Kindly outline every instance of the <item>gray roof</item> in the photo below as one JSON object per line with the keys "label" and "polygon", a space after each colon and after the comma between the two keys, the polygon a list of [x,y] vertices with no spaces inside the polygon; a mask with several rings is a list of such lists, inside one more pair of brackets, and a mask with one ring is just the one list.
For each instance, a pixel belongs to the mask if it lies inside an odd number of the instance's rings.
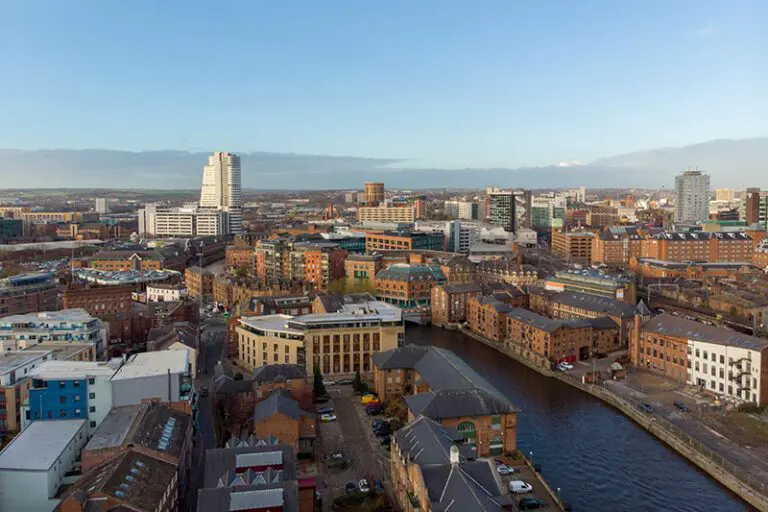
{"label": "gray roof", "polygon": [[555,301],[567,305],[584,309],[595,312],[604,313],[608,315],[620,317],[630,317],[634,315],[636,307],[630,304],[607,298],[577,292],[565,291],[557,294]]}
{"label": "gray roof", "polygon": [[759,338],[723,328],[708,325],[695,321],[667,314],[662,314],[648,320],[642,325],[642,330],[646,332],[653,332],[664,335],[684,338],[688,340],[733,346],[760,351],[768,347],[768,339]]}
{"label": "gray roof", "polygon": [[544,316],[523,308],[516,308],[507,313],[507,316],[522,322],[535,328],[551,333],[561,328],[582,328],[591,327],[594,329],[614,329],[618,328],[616,322],[609,317],[605,316],[592,319],[570,319],[566,320],[554,319]]}
{"label": "gray roof", "polygon": [[302,366],[294,364],[273,364],[259,367],[254,370],[251,376],[253,381],[260,382],[273,382],[279,380],[306,379],[306,373],[306,369]]}
{"label": "gray roof", "polygon": [[239,455],[248,454],[267,454],[280,452],[282,459],[282,481],[296,480],[297,472],[293,447],[285,444],[262,446],[243,446],[232,448],[219,448],[206,450],[205,457],[203,488],[216,488],[221,477],[237,467],[237,460]]}
{"label": "gray roof", "polygon": [[414,368],[416,363],[420,360],[429,349],[428,347],[410,344],[399,348],[373,354],[372,358],[376,366],[381,369],[391,369]]}
{"label": "gray roof", "polygon": [[511,503],[510,495],[504,495],[494,474],[495,469],[488,460],[461,463],[460,464],[422,467],[422,474],[431,503],[431,511],[436,512],[463,511],[484,512],[505,510]]}
{"label": "gray roof", "polygon": [[611,318],[606,316],[607,317],[600,317],[592,319],[585,320],[590,324],[593,329],[618,329],[619,327],[617,323]]}
{"label": "gray roof", "polygon": [[651,316],[654,314],[653,313],[648,307],[642,299],[641,299],[637,306],[637,310],[636,308],[637,313],[641,316]]}
{"label": "gray roof", "polygon": [[285,512],[299,512],[298,482],[294,480],[270,484],[254,486],[225,487],[202,489],[198,492],[197,510],[209,512],[232,512],[255,509],[262,510],[271,510],[270,506]]}
{"label": "gray roof", "polygon": [[416,419],[406,425],[395,433],[395,439],[402,454],[408,457],[411,461],[420,465],[427,465],[444,464],[449,462],[450,447],[464,439],[455,430],[444,427],[432,419],[420,414]]}
{"label": "gray roof", "polygon": [[236,380],[234,378],[227,375],[220,375],[215,378],[214,383],[215,390],[217,393],[228,394],[232,394],[249,393],[253,391],[253,380],[246,380],[242,379]]}
{"label": "gray roof", "polygon": [[485,390],[476,388],[474,389],[441,389],[436,391],[406,396],[405,400],[408,407],[414,415],[424,415],[437,420],[445,418],[472,417],[476,416],[499,415],[518,411],[510,402],[496,394],[491,393]]}
{"label": "gray roof", "polygon": [[448,284],[444,286],[445,291],[449,293],[475,293],[480,292],[484,289],[481,284],[473,282],[468,283]]}
{"label": "gray roof", "polygon": [[253,416],[254,423],[270,417],[277,413],[280,413],[293,419],[299,420],[301,416],[314,416],[312,413],[302,410],[297,402],[288,391],[282,388],[274,389],[267,399],[255,404]]}

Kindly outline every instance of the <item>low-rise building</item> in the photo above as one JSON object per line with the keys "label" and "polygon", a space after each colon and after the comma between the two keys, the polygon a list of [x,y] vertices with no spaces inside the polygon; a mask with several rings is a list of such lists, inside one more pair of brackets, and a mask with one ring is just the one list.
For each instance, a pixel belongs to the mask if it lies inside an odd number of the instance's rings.
{"label": "low-rise building", "polygon": [[67,419],[54,421],[34,422],[11,441],[0,453],[0,510],[18,512],[37,512],[53,510],[58,502],[55,498],[65,479],[66,474],[72,470],[87,440],[86,421],[81,419]]}
{"label": "low-rise building", "polygon": [[192,392],[191,375],[191,367],[189,359],[189,352],[184,350],[165,350],[163,351],[139,353],[127,358],[110,379],[112,387],[112,406],[117,407],[127,405],[134,405],[143,401],[152,399],[171,404],[171,406],[186,412],[190,413]]}
{"label": "low-rise building", "polygon": [[273,436],[279,439],[283,443],[291,445],[298,456],[313,456],[316,436],[316,414],[301,408],[299,403],[286,388],[277,388],[272,390],[268,397],[256,403],[253,410],[252,421],[253,425],[252,431],[255,436],[262,438]]}
{"label": "low-rise building", "polygon": [[479,283],[465,282],[466,283],[438,285],[433,287],[431,293],[431,306],[432,316],[431,320],[433,325],[440,325],[460,323],[466,320],[469,297],[477,297],[482,293],[483,289]]}
{"label": "low-rise building", "polygon": [[209,271],[198,266],[187,267],[184,273],[184,279],[188,292],[189,297],[203,300],[212,298],[213,294],[213,287],[214,275]]}
{"label": "low-rise building", "polygon": [[144,248],[138,248],[134,250],[104,250],[85,260],[77,260],[73,262],[73,266],[84,266],[100,270],[110,271],[133,270],[160,270],[165,269],[182,271],[186,264],[186,254],[174,244],[154,249]]}
{"label": "low-rise building", "polygon": [[649,258],[631,258],[629,267],[636,275],[644,279],[673,279],[677,278],[690,279],[725,278],[731,278],[741,274],[754,273],[756,269],[751,261],[735,262],[699,262],[695,263],[653,259]]}
{"label": "low-rise building", "polygon": [[552,253],[564,259],[568,262],[573,263],[589,264],[592,258],[591,254],[592,244],[595,237],[594,233],[587,231],[574,231],[552,230],[551,247]]}
{"label": "low-rise building", "polygon": [[429,307],[431,298],[431,290],[433,286],[444,284],[446,279],[438,265],[432,264],[418,264],[402,263],[392,265],[378,272],[375,279],[376,293],[378,299],[401,308]]}
{"label": "low-rise building", "polygon": [[491,456],[514,451],[516,446],[517,409],[497,390],[480,375],[451,351],[435,347],[418,347],[410,345],[374,355],[374,388],[383,401],[395,396],[404,396],[408,407],[410,422],[420,415],[434,419],[444,426],[455,428],[463,439],[463,444],[477,456]]}
{"label": "low-rise building", "polygon": [[488,459],[479,460],[462,445],[463,435],[454,428],[444,426],[422,414],[396,432],[392,440],[391,455],[391,470],[392,490],[401,509],[410,512],[421,510],[426,511],[448,510],[498,512],[509,510],[513,506],[511,497],[502,487],[493,463]]}
{"label": "low-rise building", "polygon": [[467,322],[471,331],[493,341],[501,342],[507,338],[507,331],[506,314],[512,309],[518,307],[526,307],[528,303],[527,294],[521,290],[516,288],[499,290],[486,295],[470,297],[467,301]]}
{"label": "low-rise building", "polygon": [[51,311],[8,316],[0,318],[0,351],[25,349],[41,343],[66,345],[72,343],[87,343],[93,346],[98,360],[103,360],[105,347],[108,339],[108,330],[106,324],[92,316],[82,309],[66,309],[58,311]]}
{"label": "low-rise building", "polygon": [[26,351],[9,351],[0,353],[0,436],[9,432],[18,432],[22,425],[21,406],[27,399],[31,381],[31,371],[44,362],[55,358],[54,353],[48,350]]}
{"label": "low-rise building", "polygon": [[103,286],[85,286],[71,285],[63,292],[63,305],[64,309],[82,308],[91,315],[98,317],[122,315],[129,315],[132,305],[132,294],[135,290],[135,286],[127,285]]}
{"label": "low-rise building", "polygon": [[255,270],[255,251],[253,246],[247,245],[227,245],[225,252],[225,263],[227,268],[240,268],[248,270]]}
{"label": "low-rise building", "polygon": [[197,375],[197,355],[199,342],[198,337],[198,330],[196,326],[188,322],[175,322],[170,325],[165,324],[151,329],[147,334],[147,351],[151,352],[155,351],[174,350],[187,351],[192,375]]}
{"label": "low-rise building", "polygon": [[629,278],[622,275],[612,275],[599,270],[585,269],[583,270],[566,270],[556,271],[554,276],[547,278],[544,283],[545,289],[561,292],[566,291],[572,291],[614,299],[631,304],[637,303],[635,282],[633,278]]}
{"label": "low-rise building", "polygon": [[361,255],[363,254],[354,254],[348,256],[345,262],[345,273],[347,286],[352,289],[360,289],[375,288],[375,276],[383,268],[383,258],[381,254]]}
{"label": "low-rise building", "polygon": [[297,364],[306,368],[308,373],[312,373],[314,366],[318,365],[324,375],[351,376],[358,370],[364,375],[371,371],[371,356],[377,352],[398,347],[404,335],[404,327],[400,309],[381,302],[375,302],[345,304],[338,312],[297,316],[273,315],[239,318],[235,333],[238,346],[238,364],[249,371],[268,364],[280,363]]}
{"label": "low-rise building", "polygon": [[608,265],[624,265],[628,264],[631,258],[640,256],[642,251],[642,237],[636,230],[620,233],[616,233],[610,230],[604,230],[592,239],[591,259],[592,263],[598,263]]}
{"label": "low-rise building", "polygon": [[433,233],[402,231],[385,231],[383,232],[366,232],[366,253],[386,251],[402,251],[425,250],[444,251],[444,237],[443,233]]}
{"label": "low-rise building", "polygon": [[146,296],[148,302],[159,302],[178,301],[183,299],[187,295],[187,291],[184,285],[180,283],[171,284],[171,283],[154,283],[146,285]]}
{"label": "low-rise building", "polygon": [[14,315],[53,310],[57,309],[57,289],[54,273],[32,273],[30,274],[21,274],[0,280],[0,315]]}

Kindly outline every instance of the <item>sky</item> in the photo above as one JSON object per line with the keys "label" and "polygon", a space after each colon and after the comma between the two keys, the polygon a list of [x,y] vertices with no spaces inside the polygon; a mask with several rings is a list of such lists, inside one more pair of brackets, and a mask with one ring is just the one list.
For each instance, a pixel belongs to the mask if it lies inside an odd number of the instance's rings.
{"label": "sky", "polygon": [[31,150],[39,148],[208,151],[214,149],[404,159],[410,167],[512,167],[581,162],[637,150],[689,144],[719,138],[742,138],[768,135],[768,1],[666,0],[404,1],[180,1],[4,1],[0,19],[0,147]]}

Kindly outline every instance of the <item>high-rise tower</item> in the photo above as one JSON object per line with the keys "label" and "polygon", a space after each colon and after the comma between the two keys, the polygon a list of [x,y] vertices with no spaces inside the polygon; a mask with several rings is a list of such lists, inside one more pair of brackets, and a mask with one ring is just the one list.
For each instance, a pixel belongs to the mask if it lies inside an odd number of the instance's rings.
{"label": "high-rise tower", "polygon": [[675,189],[676,193],[675,214],[675,221],[679,224],[693,224],[707,221],[709,216],[710,176],[699,171],[685,171],[675,177]]}
{"label": "high-rise tower", "polygon": [[216,152],[208,157],[208,164],[204,167],[200,203],[201,208],[214,208],[222,210],[228,213],[229,225],[229,232],[233,234],[243,233],[242,215],[241,170],[241,161],[238,155],[226,152]]}

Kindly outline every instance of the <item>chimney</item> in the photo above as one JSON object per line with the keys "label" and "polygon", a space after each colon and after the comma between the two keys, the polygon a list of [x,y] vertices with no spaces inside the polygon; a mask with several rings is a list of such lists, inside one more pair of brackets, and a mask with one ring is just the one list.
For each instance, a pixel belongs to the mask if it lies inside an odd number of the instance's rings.
{"label": "chimney", "polygon": [[459,463],[459,449],[456,445],[452,445],[450,449],[450,462],[452,466],[457,466]]}

